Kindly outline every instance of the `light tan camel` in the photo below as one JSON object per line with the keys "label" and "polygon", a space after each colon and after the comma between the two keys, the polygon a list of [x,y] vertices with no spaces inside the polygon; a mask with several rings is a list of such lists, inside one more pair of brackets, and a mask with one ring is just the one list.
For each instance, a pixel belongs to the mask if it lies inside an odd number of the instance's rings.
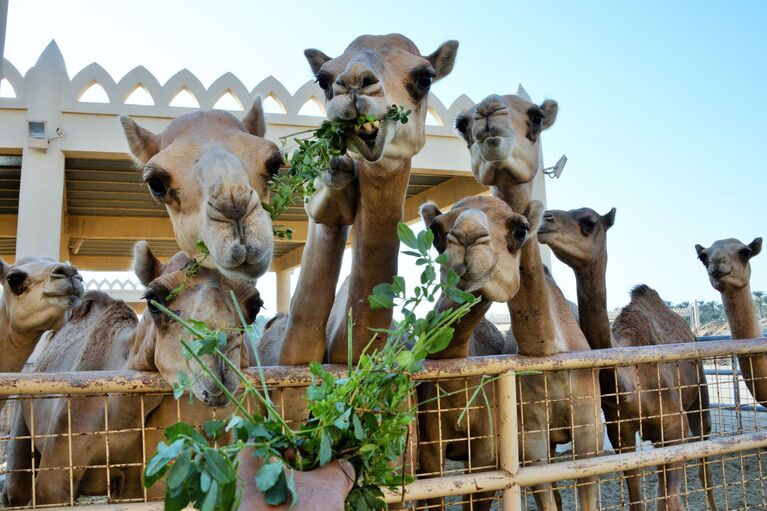
{"label": "light tan camel", "polygon": [[[67,504],[80,495],[104,495],[108,480],[112,499],[141,498],[142,426],[149,425],[167,426],[175,421],[175,417],[161,425],[150,417],[168,403],[175,409],[176,402],[169,396],[144,396],[142,404],[137,396],[118,394],[107,397],[73,398],[70,411],[65,399],[38,400],[24,403],[14,419],[8,457],[8,473],[2,500],[6,505],[24,506],[32,499],[32,473],[30,453],[35,452],[35,504]],[[183,358],[179,340],[190,337],[181,327],[150,303],[138,321],[129,305],[98,292],[88,292],[65,325],[48,343],[33,368],[37,372],[129,370],[158,371],[168,383],[175,383],[180,370],[186,372],[194,383],[192,389],[199,401],[187,407],[205,410],[226,405],[228,401],[221,389],[203,373],[199,365]],[[137,276],[147,288],[146,299],[165,303],[182,317],[206,321],[212,328],[231,329],[240,323],[230,296],[232,289],[248,321],[254,320],[262,304],[258,291],[250,285],[229,280],[216,271],[203,268],[193,277],[183,270],[191,261],[180,252],[165,266],[153,256],[146,243],[140,241],[135,250]],[[240,332],[229,331],[224,352],[233,363],[245,366],[247,359]],[[232,391],[238,386],[239,380],[233,370],[222,362],[206,356],[205,361],[212,372]],[[169,302],[165,297],[186,278],[186,290]],[[90,467],[109,463],[110,468],[76,468],[72,472],[72,496],[70,492],[70,457],[74,467]],[[104,434],[108,418],[108,455]],[[147,438],[147,449],[151,451],[156,445]],[[29,437],[31,431],[34,435],[34,452]],[[67,435],[70,420],[72,437]]]}
{"label": "light tan camel", "polygon": [[68,311],[80,301],[84,291],[82,278],[74,266],[47,258],[37,257],[23,257],[10,266],[0,258],[0,282],[2,286],[2,301],[0,301],[0,345],[3,355],[0,359],[0,372],[19,372],[33,351],[42,334],[48,330],[57,330],[63,325]]}
{"label": "light tan camel", "polygon": [[[367,299],[375,285],[390,281],[397,271],[398,240],[395,227],[401,219],[410,172],[411,158],[420,151],[425,141],[425,122],[430,85],[451,72],[458,47],[457,41],[448,41],[431,54],[423,57],[413,42],[398,33],[382,36],[364,35],[354,40],[339,57],[332,58],[317,50],[306,50],[305,54],[320,86],[326,93],[328,118],[332,120],[354,120],[360,115],[371,115],[381,120],[393,104],[411,111],[406,125],[390,120],[381,122],[380,127],[369,134],[351,135],[348,140],[348,156],[334,161],[324,179],[318,180],[318,190],[306,208],[310,216],[309,233],[296,292],[292,301],[281,356],[281,364],[298,365],[326,358],[326,350],[332,362],[345,362],[347,358],[346,324],[347,312],[350,308],[356,325],[353,335],[353,359],[357,359],[371,338],[370,328],[387,328],[393,313],[388,309],[371,310]],[[347,293],[334,295],[350,224],[355,228],[352,246],[353,264]],[[336,315],[330,315],[334,300],[340,301]]]}
{"label": "light tan camel", "polygon": [[[614,223],[616,210],[600,215],[588,207],[569,211],[551,210],[545,213],[538,235],[539,240],[550,247],[558,259],[573,269],[576,277],[580,326],[593,349],[658,345],[672,343],[695,342],[696,338],[684,320],[670,309],[654,290],[644,285],[638,285],[631,291],[631,301],[609,327],[606,298],[607,232]],[[610,440],[617,453],[636,450],[636,435],[657,445],[671,445],[690,439],[688,430],[692,432],[692,439],[707,439],[711,431],[711,422],[708,390],[702,361],[684,361],[667,364],[646,364],[602,370],[600,376],[603,409]],[[665,464],[659,473],[657,510],[680,511],[685,509],[680,493],[685,479],[683,462]],[[640,470],[625,471],[631,510],[638,511],[645,509],[641,489]],[[699,476],[711,509],[716,510],[710,470],[704,458],[700,466]]]}
{"label": "light tan camel", "polygon": [[[751,269],[750,260],[762,251],[762,238],[756,238],[747,245],[734,238],[717,241],[706,249],[699,244],[695,246],[698,257],[706,268],[712,286],[721,293],[722,300],[729,325],[732,339],[758,338],[764,336],[759,326],[755,307],[753,303],[750,286]],[[756,401],[767,407],[767,355],[762,355],[738,357],[739,366],[749,390]]]}
{"label": "light tan camel", "polygon": [[[557,103],[549,99],[539,106],[516,95],[491,95],[475,106],[459,115],[455,125],[466,141],[470,151],[473,173],[479,182],[492,187],[493,194],[508,203],[515,212],[526,211],[530,203],[533,180],[539,170],[540,134],[555,122],[557,111]],[[575,457],[595,456],[603,449],[603,426],[599,412],[600,394],[598,378],[593,370],[577,370],[520,377],[522,430],[521,457],[525,463],[545,463],[552,457],[556,445],[572,441]],[[590,349],[560,290],[544,270],[537,239],[533,238],[523,246],[520,263],[520,290],[508,303],[512,327],[520,355],[539,356]],[[581,510],[594,510],[596,505],[596,478],[592,477],[578,481],[578,498]],[[550,483],[534,487],[534,494],[539,510],[553,510],[558,506]]]}
{"label": "light tan camel", "polygon": [[[435,235],[434,245],[440,253],[447,253],[448,260],[443,267],[443,278],[447,269],[453,269],[460,278],[458,287],[481,298],[481,302],[473,306],[469,313],[456,324],[453,339],[446,349],[428,358],[467,358],[470,353],[470,339],[492,302],[507,302],[516,294],[520,286],[519,266],[521,253],[530,233],[534,234],[539,224],[543,208],[541,203],[534,201],[524,216],[516,213],[503,201],[494,197],[480,196],[463,199],[455,204],[448,213],[442,213],[432,204],[427,203],[420,208],[423,220]],[[441,475],[445,460],[470,462],[469,472],[487,470],[496,466],[496,455],[491,434],[496,429],[491,427],[487,409],[482,398],[471,404],[472,410],[463,418],[459,417],[467,406],[468,397],[475,393],[472,388],[464,392],[464,386],[477,387],[481,382],[481,377],[457,380],[446,380],[438,383],[422,382],[418,387],[419,409],[419,473],[430,476]],[[462,505],[465,510],[490,510],[494,492],[478,493]],[[441,296],[436,306],[436,310],[446,310],[457,306],[449,298]],[[442,499],[431,499],[426,502],[428,509],[444,509]]]}
{"label": "light tan camel", "polygon": [[173,120],[161,134],[155,134],[141,127],[128,116],[120,117],[131,152],[143,170],[143,178],[155,200],[164,204],[172,222],[176,240],[182,250],[190,257],[198,256],[197,241],[202,240],[212,255],[204,263],[206,267],[219,269],[227,278],[253,282],[268,270],[273,254],[273,229],[270,216],[260,204],[269,197],[267,183],[284,162],[277,145],[263,138],[266,130],[261,100],[257,99],[241,123],[229,113],[217,110],[185,114]]}

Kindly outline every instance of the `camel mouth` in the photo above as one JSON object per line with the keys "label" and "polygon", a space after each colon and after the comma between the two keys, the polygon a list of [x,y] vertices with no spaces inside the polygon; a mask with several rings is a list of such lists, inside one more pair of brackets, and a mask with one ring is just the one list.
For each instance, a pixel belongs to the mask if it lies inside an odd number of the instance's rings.
{"label": "camel mouth", "polygon": [[73,278],[58,280],[53,282],[54,285],[50,286],[44,290],[43,295],[44,297],[52,300],[65,302],[65,305],[71,306],[77,304],[84,294],[84,287],[81,278],[71,277]]}
{"label": "camel mouth", "polygon": [[386,147],[393,137],[396,130],[393,127],[393,121],[380,119],[372,122],[367,122],[361,125],[355,125],[353,131],[347,135],[347,143],[350,150],[358,154],[366,161],[373,163],[381,159]]}
{"label": "camel mouth", "polygon": [[495,269],[494,264],[492,267],[478,275],[473,275],[468,278],[461,277],[457,287],[463,291],[472,293],[479,290],[489,282]]}
{"label": "camel mouth", "polygon": [[490,162],[494,162],[506,160],[511,153],[512,141],[509,137],[497,136],[488,136],[482,140],[478,140],[478,143],[481,155],[484,160]]}
{"label": "camel mouth", "polygon": [[715,279],[720,280],[732,274],[732,270],[727,271],[715,270],[711,272],[711,276]]}

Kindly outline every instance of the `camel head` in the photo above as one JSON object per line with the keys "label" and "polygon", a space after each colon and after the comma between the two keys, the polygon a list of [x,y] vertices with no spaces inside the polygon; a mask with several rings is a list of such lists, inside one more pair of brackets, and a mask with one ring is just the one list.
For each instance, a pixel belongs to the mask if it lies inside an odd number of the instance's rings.
{"label": "camel head", "polygon": [[[245,283],[228,279],[215,269],[201,268],[195,273],[187,270],[188,264],[193,262],[183,254],[177,254],[166,266],[157,260],[145,242],[139,242],[135,248],[135,272],[146,288],[147,307],[139,323],[137,338],[141,340],[143,350],[139,358],[146,364],[145,370],[156,370],[171,384],[176,382],[180,371],[185,372],[194,383],[192,389],[196,397],[209,406],[221,407],[229,400],[213,380],[204,374],[200,366],[193,360],[187,361],[182,354],[181,339],[191,339],[191,335],[178,323],[166,315],[151,302],[155,301],[162,304],[185,320],[191,319],[205,322],[209,327],[226,332],[226,344],[222,350],[230,361],[238,367],[247,365],[247,348],[243,346],[240,320],[230,294],[233,290],[247,323],[254,321],[263,304],[256,287]],[[234,392],[240,381],[233,370],[225,363],[210,355],[204,355],[203,359],[207,366],[230,391]],[[173,298],[168,297],[179,285],[184,289]]]}
{"label": "camel head", "polygon": [[471,154],[472,169],[477,180],[488,186],[499,185],[501,181],[514,184],[531,182],[538,170],[539,141],[541,132],[552,126],[556,120],[558,107],[554,100],[546,100],[539,106],[517,95],[490,95],[475,106],[459,114],[455,121],[455,126],[467,143]]}
{"label": "camel head", "polygon": [[467,197],[455,204],[449,212],[441,213],[433,203],[426,203],[421,208],[421,217],[434,234],[434,246],[441,253],[447,253],[448,259],[442,268],[443,280],[450,268],[461,278],[457,286],[462,290],[478,294],[491,301],[506,302],[516,295],[520,285],[519,268],[521,248],[538,229],[543,208],[539,201],[531,201],[527,211],[522,215],[513,212],[510,206],[498,198],[487,196]]}
{"label": "camel head", "polygon": [[538,232],[538,240],[551,248],[557,258],[570,267],[575,269],[589,266],[596,262],[606,263],[606,232],[614,224],[616,209],[614,208],[604,215],[600,215],[590,208],[581,208],[569,211],[555,210],[549,210],[544,213],[542,222]]}
{"label": "camel head", "polygon": [[749,285],[751,273],[750,259],[760,253],[762,245],[762,238],[757,237],[750,244],[746,245],[734,238],[725,239],[717,241],[707,248],[696,243],[695,248],[699,259],[707,269],[709,279],[714,289],[722,293],[734,292]]}
{"label": "camel head", "polygon": [[269,214],[260,205],[269,198],[267,183],[284,162],[276,144],[264,139],[265,123],[261,102],[258,98],[241,123],[229,113],[217,110],[185,114],[173,120],[161,134],[155,134],[141,127],[131,117],[121,116],[121,121],[132,153],[143,169],[143,179],[154,199],[165,206],[172,222],[176,239],[181,249],[190,257],[198,255],[197,241],[202,240],[212,255],[204,264],[210,268],[215,267],[230,279],[253,282],[268,270],[273,252],[273,229]]}
{"label": "camel head", "polygon": [[419,152],[425,142],[425,121],[428,105],[428,97],[431,84],[449,74],[453,68],[458,46],[458,41],[446,41],[432,54],[423,57],[413,42],[400,34],[383,35],[364,35],[355,39],[340,56],[332,58],[317,49],[306,49],[305,55],[320,87],[325,91],[328,119],[340,121],[354,120],[361,115],[371,115],[380,121],[385,116],[390,106],[397,105],[412,111],[406,124],[391,120],[383,121],[369,133],[362,131],[348,137],[348,152],[353,159],[379,163],[386,169],[393,169]]}
{"label": "camel head", "polygon": [[3,290],[3,305],[8,316],[11,326],[15,331],[37,335],[43,331],[60,328],[65,320],[66,312],[79,303],[84,293],[83,280],[75,266],[42,257],[24,257],[9,265],[0,258],[0,280]]}

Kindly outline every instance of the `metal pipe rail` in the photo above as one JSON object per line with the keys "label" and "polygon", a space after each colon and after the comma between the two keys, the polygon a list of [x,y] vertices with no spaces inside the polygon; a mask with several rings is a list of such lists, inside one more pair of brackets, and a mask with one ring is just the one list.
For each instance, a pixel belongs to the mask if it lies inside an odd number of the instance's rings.
{"label": "metal pipe rail", "polygon": [[[397,491],[384,491],[388,503],[502,490],[504,510],[517,511],[522,509],[522,487],[540,483],[559,481],[665,464],[671,461],[685,461],[746,450],[767,447],[767,431],[760,431],[627,453],[601,455],[590,458],[521,467],[519,459],[516,373],[524,371],[555,371],[599,368],[722,357],[767,354],[767,338],[689,343],[587,351],[540,357],[513,355],[426,361],[424,370],[414,375],[417,380],[476,377],[482,375],[498,375],[496,396],[498,424],[499,469],[420,479]],[[32,397],[46,395],[69,395],[73,397],[87,395],[169,393],[172,388],[156,373],[129,371],[104,372],[34,373],[0,373],[0,396]],[[301,387],[312,383],[308,367],[266,367],[264,371],[267,384],[272,388]],[[106,510],[160,509],[162,503],[149,502],[145,503],[93,506],[89,509]],[[347,374],[346,366],[325,366],[338,377]],[[247,372],[255,383],[259,377],[255,368],[249,368]]]}
{"label": "metal pipe rail", "polygon": [[[553,371],[612,367],[728,356],[737,356],[767,353],[767,337],[743,340],[671,344],[660,346],[644,346],[629,348],[615,348],[565,353],[542,357],[531,357],[520,355],[506,355],[475,357],[468,359],[430,360],[425,361],[423,370],[414,375],[417,380],[495,375],[511,372],[534,371]],[[171,388],[158,373],[135,371],[84,371],[61,373],[0,373],[0,396],[23,395],[128,393],[133,394],[171,392]],[[308,386],[312,381],[308,366],[276,366],[263,368],[268,387],[275,388]],[[349,371],[345,365],[325,365],[326,369],[339,377]],[[260,383],[255,368],[250,368],[244,372],[256,383]]]}

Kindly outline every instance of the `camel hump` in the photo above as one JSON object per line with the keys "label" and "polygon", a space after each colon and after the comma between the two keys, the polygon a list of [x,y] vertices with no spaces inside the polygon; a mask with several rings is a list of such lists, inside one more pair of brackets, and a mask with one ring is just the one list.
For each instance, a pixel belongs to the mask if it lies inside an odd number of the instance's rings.
{"label": "camel hump", "polygon": [[632,339],[631,345],[654,345],[695,341],[695,337],[686,321],[668,306],[654,289],[644,284],[639,284],[630,291],[631,301],[621,312],[613,323],[613,332],[620,343],[619,338]]}
{"label": "camel hump", "polygon": [[69,322],[75,322],[82,321],[90,316],[92,312],[100,311],[104,311],[109,308],[114,308],[116,312],[123,312],[119,315],[127,314],[130,317],[135,317],[135,313],[132,310],[125,302],[113,298],[106,293],[100,291],[92,290],[86,292],[83,297],[80,304],[72,309]]}

